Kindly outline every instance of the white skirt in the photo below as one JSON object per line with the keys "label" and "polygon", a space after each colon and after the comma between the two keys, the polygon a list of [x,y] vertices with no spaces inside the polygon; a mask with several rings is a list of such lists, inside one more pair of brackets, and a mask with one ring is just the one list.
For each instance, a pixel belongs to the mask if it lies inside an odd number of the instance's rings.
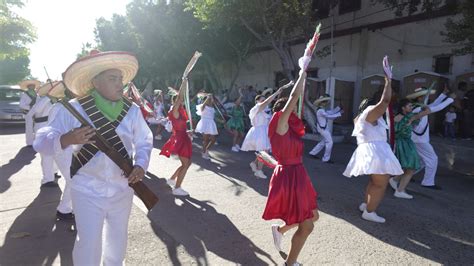
{"label": "white skirt", "polygon": [[241,149],[243,151],[266,151],[270,150],[271,147],[268,135],[268,126],[266,125],[261,125],[263,126],[252,127],[248,132],[243,142]]}
{"label": "white skirt", "polygon": [[212,119],[205,118],[201,118],[196,127],[195,132],[203,134],[212,135],[218,135],[217,127],[215,121]]}
{"label": "white skirt", "polygon": [[392,151],[388,143],[381,141],[373,142],[359,144],[352,156],[343,174],[344,176],[348,177],[364,175],[378,174],[399,175],[403,174],[403,171],[399,162]]}
{"label": "white skirt", "polygon": [[167,119],[168,118],[160,116],[162,117],[151,117],[147,119],[148,122],[153,125],[157,125],[160,124],[164,126],[167,122]]}

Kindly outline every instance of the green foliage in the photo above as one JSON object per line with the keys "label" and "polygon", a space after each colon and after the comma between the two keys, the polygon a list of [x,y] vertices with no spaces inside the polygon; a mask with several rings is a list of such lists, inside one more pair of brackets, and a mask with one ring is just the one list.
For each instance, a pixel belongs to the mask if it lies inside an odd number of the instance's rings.
{"label": "green foliage", "polygon": [[466,1],[460,5],[459,9],[462,16],[459,20],[455,21],[452,19],[448,19],[446,25],[447,32],[440,33],[445,36],[445,40],[451,43],[458,44],[462,44],[463,48],[453,49],[454,54],[465,54],[474,53],[474,1]]}
{"label": "green foliage", "polygon": [[14,13],[11,9],[13,7],[23,7],[23,1],[17,0],[2,0],[0,7],[0,78],[0,84],[15,83],[26,77],[30,72],[28,68],[29,62],[29,50],[26,46],[35,40],[35,31],[30,22]]}
{"label": "green foliage", "polygon": [[449,4],[456,1],[450,0],[445,1],[441,0],[401,0],[403,1],[395,0],[371,0],[372,3],[379,3],[383,4],[394,11],[397,16],[409,15],[413,14],[417,12],[430,12],[438,8],[443,5],[443,1]]}

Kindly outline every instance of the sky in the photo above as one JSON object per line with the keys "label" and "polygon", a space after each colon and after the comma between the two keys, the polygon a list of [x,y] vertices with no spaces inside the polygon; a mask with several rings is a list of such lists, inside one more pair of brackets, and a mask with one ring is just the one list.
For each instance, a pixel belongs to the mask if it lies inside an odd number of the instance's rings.
{"label": "sky", "polygon": [[71,63],[75,61],[77,55],[81,50],[82,44],[87,42],[94,43],[94,36],[93,32],[96,19],[103,17],[110,19],[114,13],[121,14],[125,14],[126,4],[132,0],[26,0],[23,8],[15,11],[21,16],[30,21],[36,29],[37,36],[37,40],[30,45],[30,68],[32,76],[38,78],[41,82],[46,80],[45,66],[51,79],[56,80],[61,79],[61,75]]}

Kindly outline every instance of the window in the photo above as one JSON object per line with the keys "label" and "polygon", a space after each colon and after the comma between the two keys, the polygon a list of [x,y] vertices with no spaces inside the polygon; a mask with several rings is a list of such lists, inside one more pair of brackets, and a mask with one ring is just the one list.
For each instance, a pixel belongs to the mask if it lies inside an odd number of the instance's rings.
{"label": "window", "polygon": [[326,18],[329,16],[330,6],[330,2],[332,1],[313,0],[312,1],[312,9],[315,13],[315,19],[319,19]]}
{"label": "window", "polygon": [[339,3],[339,14],[343,14],[359,10],[361,9],[361,0],[340,0]]}
{"label": "window", "polygon": [[447,74],[451,73],[451,69],[452,61],[451,63],[452,57],[449,55],[440,55],[434,57],[434,64],[433,69],[434,67],[434,72],[441,74]]}

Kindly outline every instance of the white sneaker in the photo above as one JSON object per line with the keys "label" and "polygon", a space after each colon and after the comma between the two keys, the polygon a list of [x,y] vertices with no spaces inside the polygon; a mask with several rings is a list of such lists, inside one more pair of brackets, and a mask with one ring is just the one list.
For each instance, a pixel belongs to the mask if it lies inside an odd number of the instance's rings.
{"label": "white sneaker", "polygon": [[178,188],[176,188],[172,190],[172,194],[176,196],[188,196],[189,194],[189,193],[180,187]]}
{"label": "white sneaker", "polygon": [[362,214],[362,218],[366,220],[378,223],[385,223],[385,219],[384,218],[377,215],[375,211],[373,212],[367,212],[367,210],[364,210]]}
{"label": "white sneaker", "polygon": [[173,179],[167,179],[166,183],[172,188],[174,188],[176,185],[176,181]]}
{"label": "white sneaker", "polygon": [[250,163],[250,166],[252,170],[254,173],[258,170],[257,167],[256,163],[253,161]]}
{"label": "white sneaker", "polygon": [[234,145],[238,148],[236,149],[239,149],[240,151],[241,147],[239,144]]}
{"label": "white sneaker", "polygon": [[239,152],[239,149],[236,145],[232,147],[231,150],[234,152]]}
{"label": "white sneaker", "polygon": [[153,138],[155,138],[155,140],[162,140],[162,136],[161,135],[157,135]]}
{"label": "white sneaker", "polygon": [[359,210],[362,212],[364,212],[367,208],[367,204],[365,203],[361,203],[359,206]]}
{"label": "white sneaker", "polygon": [[276,248],[278,252],[282,251],[281,247],[281,243],[283,235],[283,234],[278,231],[279,225],[272,225],[271,230],[272,228],[272,234],[275,248]]}
{"label": "white sneaker", "polygon": [[257,170],[254,174],[255,176],[263,179],[267,179],[267,177],[263,172],[262,170]]}
{"label": "white sneaker", "polygon": [[405,199],[413,199],[413,196],[409,194],[404,191],[400,192],[396,190],[395,189],[394,195],[395,197]]}
{"label": "white sneaker", "polygon": [[392,176],[389,180],[389,183],[392,188],[392,189],[396,191],[398,187],[398,183]]}
{"label": "white sneaker", "polygon": [[208,160],[210,160],[210,158],[208,154],[206,153],[202,153],[202,158]]}

